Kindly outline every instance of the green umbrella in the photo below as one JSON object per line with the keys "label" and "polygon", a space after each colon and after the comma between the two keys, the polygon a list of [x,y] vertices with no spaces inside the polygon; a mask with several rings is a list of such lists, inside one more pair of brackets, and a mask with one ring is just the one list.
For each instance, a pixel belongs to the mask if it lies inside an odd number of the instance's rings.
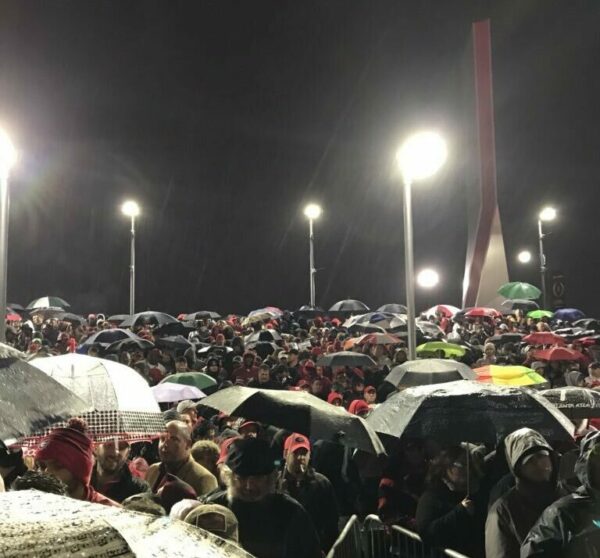
{"label": "green umbrella", "polygon": [[434,341],[425,343],[417,347],[416,351],[418,355],[435,354],[439,351],[443,351],[446,357],[461,357],[465,355],[467,351],[464,347],[455,344],[438,341]]}
{"label": "green umbrella", "polygon": [[538,299],[542,294],[540,290],[533,285],[523,282],[509,282],[500,287],[497,292],[501,295],[508,299],[524,299],[531,300]]}
{"label": "green umbrella", "polygon": [[165,382],[181,384],[197,387],[198,389],[203,390],[217,385],[216,380],[207,374],[199,372],[182,372],[180,373],[172,374],[163,379],[160,383],[165,383]]}
{"label": "green umbrella", "polygon": [[532,319],[552,318],[554,314],[550,311],[546,310],[534,310],[527,313],[527,317],[534,318]]}

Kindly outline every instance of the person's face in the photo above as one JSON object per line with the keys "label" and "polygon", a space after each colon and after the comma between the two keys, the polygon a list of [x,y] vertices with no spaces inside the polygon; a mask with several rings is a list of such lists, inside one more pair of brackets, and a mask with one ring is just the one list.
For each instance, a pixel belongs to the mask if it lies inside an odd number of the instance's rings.
{"label": "person's face", "polygon": [[258,374],[258,380],[260,383],[264,383],[268,382],[270,378],[270,374],[268,370],[263,369],[259,369]]}
{"label": "person's face", "polygon": [[495,355],[495,348],[493,347],[486,347],[484,352],[487,357],[490,357]]}
{"label": "person's face", "polygon": [[162,462],[167,463],[176,463],[186,460],[190,454],[191,440],[185,438],[178,428],[173,423],[167,426],[167,430],[160,435],[159,444],[159,454]]}
{"label": "person's face", "polygon": [[78,483],[78,482],[73,476],[71,472],[63,467],[56,461],[51,459],[51,460],[40,461],[38,464],[38,469],[42,472],[46,473],[65,483],[70,494]]}
{"label": "person's face", "polygon": [[244,438],[257,438],[258,434],[258,430],[257,429],[254,425],[251,425],[239,430],[240,435]]}
{"label": "person's face", "polygon": [[522,467],[520,472],[522,477],[532,482],[547,482],[551,479],[552,471],[552,462],[550,456],[537,453],[530,457]]}
{"label": "person's face", "polygon": [[246,476],[242,477],[234,473],[231,476],[231,488],[233,497],[246,502],[257,502],[261,500],[273,491],[273,480],[271,475]]}
{"label": "person's face", "polygon": [[286,466],[289,472],[297,476],[305,474],[308,468],[311,452],[305,448],[299,448],[292,452],[288,452],[286,458]]}
{"label": "person's face", "polygon": [[342,400],[339,398],[337,398],[333,400],[331,404],[334,406],[341,407],[342,405]]}
{"label": "person's face", "polygon": [[370,391],[365,392],[364,397],[365,401],[369,404],[371,404],[375,403],[376,399],[376,392],[372,390],[368,390]]}
{"label": "person's face", "polygon": [[590,366],[588,369],[589,376],[596,379],[600,379],[600,367],[598,367],[594,368]]}
{"label": "person's face", "polygon": [[187,412],[181,414],[181,419],[187,426],[190,432],[191,433],[193,429],[195,422],[192,418],[192,416]]}
{"label": "person's face", "polygon": [[176,364],[176,371],[179,372],[183,372],[187,370],[187,362],[179,361],[177,361]]}
{"label": "person's face", "polygon": [[250,356],[245,357],[243,362],[244,362],[245,367],[249,368],[253,366],[254,364],[254,357],[250,355]]}
{"label": "person's face", "polygon": [[107,473],[112,474],[120,470],[126,462],[129,452],[129,445],[125,442],[121,441],[116,444],[114,442],[110,442],[99,444],[96,449],[96,458],[102,470]]}
{"label": "person's face", "polygon": [[463,458],[459,458],[454,461],[448,468],[446,472],[447,477],[449,481],[453,484],[459,489],[466,488],[467,484],[467,475],[465,459]]}
{"label": "person's face", "polygon": [[315,380],[312,384],[312,392],[315,393],[320,393],[322,390],[322,382],[319,380]]}
{"label": "person's face", "polygon": [[183,414],[184,416],[188,416],[192,424],[195,424],[198,419],[198,414],[196,409],[194,408],[189,408],[191,409],[186,409],[186,410]]}

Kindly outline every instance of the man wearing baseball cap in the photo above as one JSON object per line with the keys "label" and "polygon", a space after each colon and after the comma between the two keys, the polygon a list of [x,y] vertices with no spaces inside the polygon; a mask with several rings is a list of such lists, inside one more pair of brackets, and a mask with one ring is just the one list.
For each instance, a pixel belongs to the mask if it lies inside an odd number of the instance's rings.
{"label": "man wearing baseball cap", "polygon": [[229,447],[226,462],[231,474],[227,476],[227,492],[216,495],[205,503],[224,505],[233,512],[239,523],[239,540],[242,547],[257,558],[320,558],[321,554],[319,539],[313,523],[304,508],[295,500],[288,495],[277,492],[277,459],[267,441],[257,438],[236,439]]}
{"label": "man wearing baseball cap", "polygon": [[284,451],[285,466],[279,477],[279,489],[298,501],[306,510],[317,529],[321,544],[321,548],[326,554],[337,539],[339,515],[335,493],[331,483],[325,476],[317,472],[310,466],[311,444],[307,437],[301,434],[294,433],[285,440]]}

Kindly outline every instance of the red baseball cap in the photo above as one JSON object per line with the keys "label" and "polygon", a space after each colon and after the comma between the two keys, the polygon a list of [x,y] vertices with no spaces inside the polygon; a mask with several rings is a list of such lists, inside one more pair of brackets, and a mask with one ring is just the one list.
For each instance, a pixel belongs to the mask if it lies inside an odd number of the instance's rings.
{"label": "red baseball cap", "polygon": [[246,421],[240,425],[238,429],[238,432],[240,432],[246,428],[250,427],[254,427],[258,432],[260,429],[260,425],[258,422],[252,421]]}
{"label": "red baseball cap", "polygon": [[333,391],[331,392],[330,392],[327,398],[327,402],[329,403],[333,403],[333,401],[338,400],[343,401],[343,397],[340,393]]}
{"label": "red baseball cap", "polygon": [[301,434],[297,433],[292,433],[286,440],[284,446],[284,454],[289,452],[293,453],[299,449],[305,449],[310,452],[311,446],[309,439],[305,436]]}
{"label": "red baseball cap", "polygon": [[217,461],[217,465],[223,464],[226,462],[229,448],[234,441],[242,439],[242,438],[238,436],[234,436],[224,440],[221,444],[219,456]]}
{"label": "red baseball cap", "polygon": [[356,399],[351,402],[348,409],[349,412],[356,415],[360,415],[371,410],[368,404],[362,399]]}

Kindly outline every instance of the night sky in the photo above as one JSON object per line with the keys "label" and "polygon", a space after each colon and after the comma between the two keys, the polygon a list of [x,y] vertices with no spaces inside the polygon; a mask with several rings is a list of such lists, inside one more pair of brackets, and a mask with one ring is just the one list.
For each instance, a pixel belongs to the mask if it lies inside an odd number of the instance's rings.
{"label": "night sky", "polygon": [[467,212],[474,167],[471,22],[490,17],[492,29],[499,201],[511,279],[539,283],[535,265],[519,266],[514,259],[520,248],[536,249],[536,213],[544,203],[554,203],[561,213],[547,240],[548,266],[566,273],[568,304],[600,316],[600,226],[600,1],[533,1],[225,0],[165,1],[0,0],[0,121],[9,130],[22,155],[11,182],[8,299],[22,304],[45,293],[65,297],[77,311],[126,312],[128,296],[128,223],[118,210],[122,200],[136,198],[144,211],[138,222],[137,306],[175,313],[202,309],[241,313],[266,305],[295,308],[308,302],[308,226],[301,209],[308,200],[322,203],[325,215],[316,225],[317,302],[326,308],[340,298],[357,298],[372,306],[404,300],[402,196],[393,156],[402,138],[416,128],[431,127],[443,131],[449,143],[450,159],[443,172],[414,191],[416,269],[432,265],[442,274],[442,284],[434,292],[416,294],[419,309],[437,302],[460,305],[467,236]]}

